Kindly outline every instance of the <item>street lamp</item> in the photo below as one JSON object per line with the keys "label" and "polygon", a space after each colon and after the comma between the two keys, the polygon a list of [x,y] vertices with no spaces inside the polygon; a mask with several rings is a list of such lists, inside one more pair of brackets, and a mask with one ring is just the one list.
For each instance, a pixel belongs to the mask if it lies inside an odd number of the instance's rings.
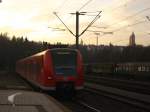
{"label": "street lamp", "polygon": [[98,36],[96,37],[97,39],[96,40],[96,44],[98,47],[98,40],[100,33],[93,33]]}
{"label": "street lamp", "polygon": [[100,31],[88,30],[86,31],[93,32],[94,32],[95,35],[97,35],[97,41],[96,42],[98,47],[98,39],[101,32],[103,35],[109,34],[112,34],[113,36],[113,32],[108,32]]}

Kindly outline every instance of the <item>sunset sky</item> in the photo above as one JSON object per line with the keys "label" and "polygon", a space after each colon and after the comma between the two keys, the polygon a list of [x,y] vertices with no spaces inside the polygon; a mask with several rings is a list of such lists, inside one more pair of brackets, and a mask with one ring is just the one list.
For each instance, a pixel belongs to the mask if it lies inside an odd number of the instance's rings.
{"label": "sunset sky", "polygon": [[[136,43],[144,45],[150,45],[150,21],[146,16],[150,17],[150,0],[2,0],[2,3],[0,3],[0,32],[7,32],[9,36],[21,36],[26,37],[30,40],[39,41],[46,41],[52,43],[60,42],[64,43],[75,44],[75,37],[67,31],[55,31],[49,27],[54,27],[65,28],[64,26],[52,12],[56,12],[59,16],[70,29],[75,33],[75,15],[70,15],[70,13],[74,13],[77,11],[92,12],[94,13],[87,13],[87,15],[80,15],[80,34],[99,12],[96,11],[102,11],[101,16],[92,26],[105,27],[107,28],[100,28],[90,27],[89,30],[98,31],[109,32],[113,32],[113,35],[110,34],[104,35],[100,32],[99,40],[99,44],[109,44],[110,42],[115,45],[128,45],[129,41],[129,37],[133,31],[135,33],[136,39]],[[86,44],[96,44],[96,35],[92,32],[86,31],[80,38]],[[81,7],[84,6],[86,7]]]}

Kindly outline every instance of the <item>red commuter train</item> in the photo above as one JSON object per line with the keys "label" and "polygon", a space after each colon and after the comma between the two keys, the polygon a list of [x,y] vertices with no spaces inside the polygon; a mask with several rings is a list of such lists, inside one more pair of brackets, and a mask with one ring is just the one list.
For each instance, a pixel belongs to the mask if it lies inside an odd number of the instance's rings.
{"label": "red commuter train", "polygon": [[29,81],[29,82],[43,90],[49,90],[66,89],[81,90],[83,87],[84,78],[83,77],[83,66],[82,57],[79,51],[74,49],[64,48],[57,48],[53,49],[49,49],[31,56],[20,60],[16,62],[16,72],[20,74],[23,78]]}

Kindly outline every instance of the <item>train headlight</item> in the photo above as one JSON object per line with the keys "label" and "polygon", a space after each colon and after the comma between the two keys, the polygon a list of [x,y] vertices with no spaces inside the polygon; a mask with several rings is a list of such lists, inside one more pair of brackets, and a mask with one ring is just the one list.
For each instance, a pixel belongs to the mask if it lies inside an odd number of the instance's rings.
{"label": "train headlight", "polygon": [[49,80],[53,79],[51,78],[53,77],[48,77]]}

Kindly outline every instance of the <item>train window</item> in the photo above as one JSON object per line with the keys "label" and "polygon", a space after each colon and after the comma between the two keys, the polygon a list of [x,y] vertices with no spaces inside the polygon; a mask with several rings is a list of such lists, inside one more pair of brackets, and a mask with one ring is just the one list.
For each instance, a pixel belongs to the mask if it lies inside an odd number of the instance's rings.
{"label": "train window", "polygon": [[117,65],[115,69],[116,72],[123,70],[122,69],[121,65]]}
{"label": "train window", "polygon": [[126,66],[123,66],[123,71],[126,71]]}
{"label": "train window", "polygon": [[125,67],[126,71],[129,71],[129,67],[127,66]]}
{"label": "train window", "polygon": [[55,71],[56,74],[61,75],[75,75],[76,73],[77,57],[77,53],[74,51],[52,51],[52,58]]}
{"label": "train window", "polygon": [[150,67],[146,66],[146,72],[149,72],[149,68]]}
{"label": "train window", "polygon": [[142,66],[138,67],[138,69],[139,72],[145,71],[149,71],[149,68],[145,66]]}
{"label": "train window", "polygon": [[145,66],[142,66],[142,71],[145,71]]}
{"label": "train window", "polygon": [[142,69],[140,65],[138,68],[139,73],[141,70],[142,72]]}

